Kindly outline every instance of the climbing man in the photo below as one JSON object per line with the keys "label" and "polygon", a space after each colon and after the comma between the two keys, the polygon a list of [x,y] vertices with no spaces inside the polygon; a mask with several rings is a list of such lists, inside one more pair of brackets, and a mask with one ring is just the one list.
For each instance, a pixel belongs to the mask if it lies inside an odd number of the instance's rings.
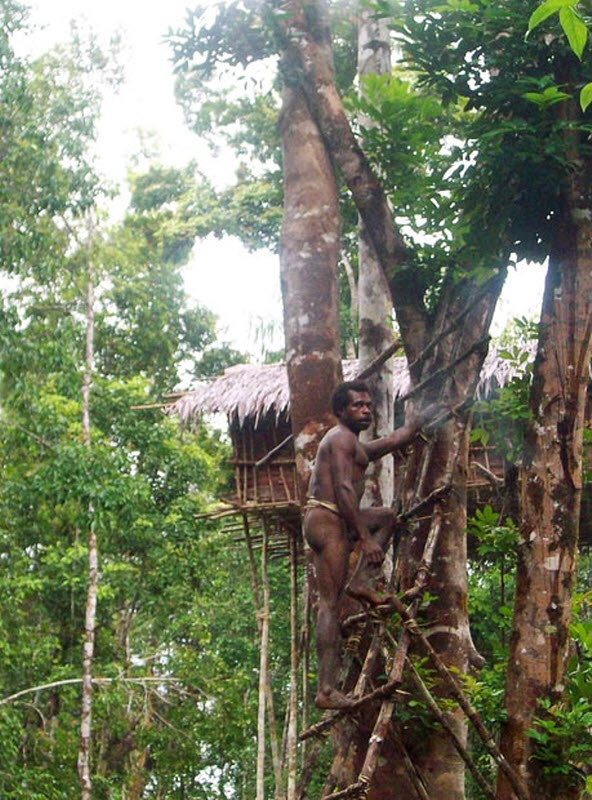
{"label": "climbing man", "polygon": [[[359,442],[359,434],[370,426],[372,421],[372,404],[367,384],[361,381],[352,381],[339,384],[332,397],[332,409],[339,422],[326,433],[320,443],[310,484],[304,517],[304,531],[306,539],[312,550],[319,595],[316,635],[318,662],[318,690],[315,701],[318,708],[348,708],[354,701],[336,688],[341,656],[340,613],[345,592],[358,600],[377,605],[389,600],[364,583],[361,577],[364,565],[378,566],[382,561],[393,534],[395,515],[391,508],[375,507],[360,509],[360,503],[364,490],[365,473],[369,463],[406,446],[416,437],[421,426],[417,420],[400,427],[389,435],[367,443]],[[349,556],[358,540],[360,544],[360,558],[348,584],[347,579]]]}

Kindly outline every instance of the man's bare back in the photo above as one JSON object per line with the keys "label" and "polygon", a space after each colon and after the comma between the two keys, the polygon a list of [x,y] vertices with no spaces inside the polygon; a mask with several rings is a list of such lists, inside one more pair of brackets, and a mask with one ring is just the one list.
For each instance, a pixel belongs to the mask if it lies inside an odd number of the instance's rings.
{"label": "man's bare back", "polygon": [[359,568],[365,563],[376,566],[381,563],[392,536],[395,518],[391,508],[360,509],[366,469],[370,462],[407,445],[417,434],[419,426],[414,423],[398,429],[388,436],[363,444],[359,440],[359,433],[372,423],[372,405],[367,387],[362,381],[340,384],[333,396],[333,411],[339,422],[325,436],[320,444],[309,489],[309,498],[304,515],[304,533],[313,552],[319,595],[319,607],[317,619],[317,643],[319,686],[315,702],[321,708],[346,708],[354,701],[336,690],[341,648],[340,614],[345,592],[373,604],[384,602],[385,598],[355,577],[361,572],[358,567],[347,584],[349,556],[357,540],[361,551]]}

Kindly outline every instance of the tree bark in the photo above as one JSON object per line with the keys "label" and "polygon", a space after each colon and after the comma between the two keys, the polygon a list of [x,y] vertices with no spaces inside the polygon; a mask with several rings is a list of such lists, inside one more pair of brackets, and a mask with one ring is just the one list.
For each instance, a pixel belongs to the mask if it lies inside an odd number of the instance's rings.
{"label": "tree bark", "polygon": [[[340,223],[336,180],[331,162],[302,92],[298,87],[287,85],[283,93],[283,105],[280,123],[284,178],[284,213],[280,241],[280,273],[283,303],[287,369],[290,395],[290,410],[300,497],[304,503],[319,441],[333,422],[330,400],[334,388],[342,379],[339,343],[337,270],[340,242]],[[294,799],[296,792],[297,697],[296,690],[298,660],[295,620],[292,620],[292,651],[288,743],[288,796]]]}
{"label": "tree bark", "polygon": [[340,227],[335,176],[321,137],[300,88],[288,86],[284,90],[280,130],[282,145],[284,177],[284,219],[282,224],[280,246],[280,272],[284,310],[287,368],[290,393],[291,418],[301,498],[305,498],[318,442],[333,422],[330,406],[330,396],[342,377],[339,347],[338,317],[337,268],[340,238]]}
{"label": "tree bark", "polygon": [[[532,796],[571,800],[580,796],[582,785],[543,774],[540,762],[533,758],[532,740],[526,734],[536,715],[538,701],[544,697],[558,700],[563,696],[565,668],[568,654],[571,601],[574,588],[582,486],[582,448],[584,413],[589,372],[592,319],[592,201],[590,194],[591,167],[580,156],[571,132],[565,148],[573,167],[563,190],[562,209],[555,222],[539,328],[539,338],[530,401],[532,420],[529,428],[522,482],[521,542],[519,546],[516,593],[505,697],[507,720],[502,731],[501,747],[508,761],[526,781]],[[512,794],[503,775],[498,780],[498,800],[510,800]]]}

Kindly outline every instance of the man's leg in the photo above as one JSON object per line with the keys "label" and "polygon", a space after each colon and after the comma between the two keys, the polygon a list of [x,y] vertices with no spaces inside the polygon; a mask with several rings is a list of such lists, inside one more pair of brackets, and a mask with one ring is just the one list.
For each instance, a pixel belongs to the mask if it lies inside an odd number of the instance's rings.
{"label": "man's leg", "polygon": [[[380,605],[388,602],[390,595],[381,594],[372,587],[381,573],[381,566],[370,565],[361,553],[357,564],[347,585],[346,593],[358,600],[367,602],[373,605]],[[392,540],[395,521],[395,513],[391,508],[381,507],[375,507],[360,510],[365,522],[374,540],[381,546],[384,554],[387,550]]]}
{"label": "man's leg", "polygon": [[341,519],[331,512],[320,509],[308,510],[305,516],[304,527],[306,538],[313,551],[313,558],[319,595],[319,602],[316,629],[316,639],[318,662],[318,691],[314,701],[318,708],[347,708],[353,701],[335,688],[341,663],[341,629],[339,617],[346,583],[350,546]]}

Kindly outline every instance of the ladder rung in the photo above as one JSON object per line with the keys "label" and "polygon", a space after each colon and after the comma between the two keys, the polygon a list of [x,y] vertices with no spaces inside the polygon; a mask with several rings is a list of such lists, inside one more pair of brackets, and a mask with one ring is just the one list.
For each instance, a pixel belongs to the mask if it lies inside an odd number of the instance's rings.
{"label": "ladder rung", "polygon": [[335,724],[341,719],[356,711],[365,704],[377,699],[391,698],[398,694],[396,698],[400,703],[410,695],[397,687],[401,686],[399,681],[384,684],[371,692],[355,700],[350,707],[332,712],[331,715],[311,726],[300,734],[299,738],[300,742],[312,737],[320,737],[325,735],[324,732]]}
{"label": "ladder rung", "polygon": [[341,800],[347,798],[365,798],[369,788],[368,783],[361,781],[357,781],[339,792],[324,796],[321,800]]}

